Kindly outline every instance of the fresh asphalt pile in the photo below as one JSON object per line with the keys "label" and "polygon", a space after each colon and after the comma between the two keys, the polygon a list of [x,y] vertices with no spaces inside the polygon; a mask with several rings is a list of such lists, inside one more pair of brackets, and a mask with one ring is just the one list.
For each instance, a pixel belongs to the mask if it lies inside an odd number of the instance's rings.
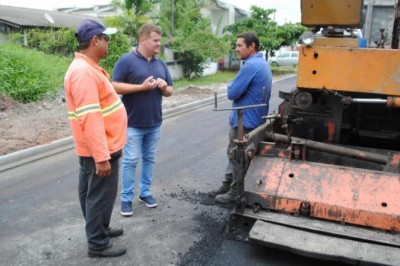
{"label": "fresh asphalt pile", "polygon": [[[196,215],[192,218],[198,226],[195,231],[202,236],[189,249],[189,251],[184,254],[178,254],[178,265],[206,265],[210,257],[216,254],[218,247],[220,247],[223,241],[228,237],[225,233],[225,228],[228,221],[228,213],[233,209],[233,205],[226,205],[224,206],[220,205],[221,210],[216,212],[207,209],[195,214]],[[168,196],[178,199],[180,201],[186,201],[196,206],[195,209],[199,209],[198,205],[209,206],[215,205],[214,199],[210,197],[205,193],[193,190],[188,191],[181,187],[181,193],[170,193]],[[204,256],[204,254],[208,254],[208,256]]]}

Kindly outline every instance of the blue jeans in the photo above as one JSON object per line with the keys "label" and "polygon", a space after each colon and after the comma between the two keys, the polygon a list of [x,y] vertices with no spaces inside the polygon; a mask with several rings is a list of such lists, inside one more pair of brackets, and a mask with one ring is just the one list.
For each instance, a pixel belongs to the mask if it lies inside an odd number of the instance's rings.
{"label": "blue jeans", "polygon": [[161,126],[154,126],[156,127],[138,128],[128,127],[127,134],[128,141],[123,150],[124,153],[122,161],[122,181],[121,202],[133,202],[135,183],[136,168],[140,158],[142,162],[139,182],[139,196],[144,197],[151,195],[150,188],[155,165],[155,154],[157,145],[160,138],[161,130]]}

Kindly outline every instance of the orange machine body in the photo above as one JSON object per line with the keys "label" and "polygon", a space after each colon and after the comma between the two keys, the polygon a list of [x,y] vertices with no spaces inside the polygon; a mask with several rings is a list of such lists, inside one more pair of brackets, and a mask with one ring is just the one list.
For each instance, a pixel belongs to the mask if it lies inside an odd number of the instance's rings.
{"label": "orange machine body", "polygon": [[[395,15],[400,3],[388,0],[374,1],[366,4],[361,0],[301,0],[302,24],[310,28],[317,35],[314,44],[306,38],[299,48],[299,58],[296,89],[289,92],[282,91],[279,95],[283,100],[279,107],[278,114],[269,115],[266,123],[237,140],[237,146],[232,152],[237,165],[234,169],[234,175],[241,177],[238,182],[239,195],[236,199],[235,217],[253,218],[256,222],[249,233],[250,239],[275,247],[283,247],[308,254],[327,255],[340,259],[347,258],[353,261],[381,264],[400,265],[400,64],[400,51],[396,45],[387,46],[391,37],[396,40],[400,31],[400,16]],[[379,29],[381,38],[373,45],[373,41],[361,42],[363,38],[355,34],[352,29],[361,27],[365,13],[368,23],[379,21],[379,25],[386,23],[388,27]],[[318,241],[338,243],[330,249],[310,244]],[[368,19],[381,12],[381,19]],[[394,35],[386,40],[385,31]],[[372,12],[376,6],[378,12]]]}
{"label": "orange machine body", "polygon": [[307,216],[309,217],[362,226],[393,232],[400,232],[400,202],[397,197],[400,193],[400,173],[384,173],[376,171],[318,163],[290,160],[279,158],[257,157],[252,161],[245,178],[245,190],[247,194],[249,203],[258,204],[262,208],[292,215],[301,215],[304,210],[304,204],[308,205]]}

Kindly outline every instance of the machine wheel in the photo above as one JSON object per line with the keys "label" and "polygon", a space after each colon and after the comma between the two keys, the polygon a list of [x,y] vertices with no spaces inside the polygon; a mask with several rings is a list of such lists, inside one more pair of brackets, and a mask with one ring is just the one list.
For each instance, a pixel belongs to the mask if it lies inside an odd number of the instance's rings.
{"label": "machine wheel", "polygon": [[279,64],[276,62],[271,62],[271,66],[278,67],[279,67]]}

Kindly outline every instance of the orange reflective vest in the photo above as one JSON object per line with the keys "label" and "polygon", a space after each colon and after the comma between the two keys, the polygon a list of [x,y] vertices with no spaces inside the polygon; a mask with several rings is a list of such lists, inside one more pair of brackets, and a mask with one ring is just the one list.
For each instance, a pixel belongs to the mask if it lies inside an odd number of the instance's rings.
{"label": "orange reflective vest", "polygon": [[79,156],[86,157],[93,157],[96,162],[101,162],[111,159],[110,154],[121,150],[126,143],[127,121],[126,111],[123,104],[110,82],[110,78],[107,72],[91,59],[83,54],[79,53],[75,53],[75,57],[72,63],[71,63],[65,76],[64,85],[66,99],[67,103],[68,115],[72,130],[76,152]]}

